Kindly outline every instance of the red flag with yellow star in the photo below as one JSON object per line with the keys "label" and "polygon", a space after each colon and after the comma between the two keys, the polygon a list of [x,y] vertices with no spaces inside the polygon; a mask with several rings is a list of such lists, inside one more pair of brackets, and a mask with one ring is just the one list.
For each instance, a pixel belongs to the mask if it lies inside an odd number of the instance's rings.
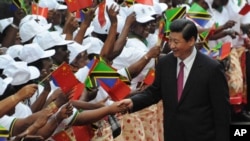
{"label": "red flag with yellow star", "polygon": [[78,0],[80,8],[81,9],[87,8],[92,6],[93,5],[93,1],[91,0]]}
{"label": "red flag with yellow star", "polygon": [[71,139],[65,131],[62,131],[56,134],[52,137],[55,141],[71,141]]}
{"label": "red flag with yellow star", "polygon": [[66,3],[69,11],[72,12],[74,12],[80,9],[80,7],[78,1],[79,0],[65,0]]}
{"label": "red flag with yellow star", "polygon": [[145,83],[143,84],[150,85],[153,83],[153,82],[155,78],[155,70],[154,69],[150,69],[148,72],[148,73],[145,77],[143,81]]}
{"label": "red flag with yellow star", "polygon": [[52,71],[51,77],[52,75],[52,80],[61,88],[64,93],[67,93],[74,88],[74,86],[78,85],[80,83],[73,73],[70,67],[67,63],[64,62],[64,63],[57,68],[53,73]]}
{"label": "red flag with yellow star", "polygon": [[46,18],[48,17],[48,8],[47,7],[45,8],[39,7],[36,3],[32,3],[32,14],[38,15],[42,16]]}
{"label": "red flag with yellow star", "polygon": [[79,126],[72,126],[76,140],[77,141],[90,141],[94,135],[94,131],[91,126],[90,124],[85,124],[87,125]]}

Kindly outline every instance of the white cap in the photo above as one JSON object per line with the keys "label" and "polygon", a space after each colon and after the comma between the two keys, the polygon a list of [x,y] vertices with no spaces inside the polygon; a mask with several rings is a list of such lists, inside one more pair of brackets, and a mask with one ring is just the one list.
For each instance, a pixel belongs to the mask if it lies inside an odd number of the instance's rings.
{"label": "white cap", "polygon": [[152,9],[152,7],[137,3],[133,5],[129,8],[130,13],[135,12],[136,16],[136,21],[140,23],[144,23],[148,22],[152,20],[154,20],[154,18],[152,16],[153,11],[151,11]]}
{"label": "white cap", "polygon": [[78,54],[88,49],[91,45],[91,43],[90,42],[84,45],[80,45],[79,43],[75,42],[73,43],[68,45],[68,49],[70,52],[69,59],[69,63],[72,63],[75,58],[76,58]]}
{"label": "white cap", "polygon": [[100,54],[102,48],[104,44],[101,40],[95,37],[89,37],[85,39],[84,42],[86,41],[87,42],[91,42],[91,47],[88,48],[87,51],[88,54]]}
{"label": "white cap", "polygon": [[73,43],[73,41],[71,40],[65,40],[60,33],[59,33],[55,31],[51,32],[48,31],[44,32],[40,34],[39,34],[35,37],[33,41],[34,43],[38,43],[40,47],[44,50],[50,49],[51,48],[55,46],[63,45],[67,45],[71,43]]}
{"label": "white cap", "polygon": [[13,80],[13,78],[9,77],[8,77],[4,79],[3,80],[0,76],[0,96],[3,95],[7,87]]}
{"label": "white cap", "polygon": [[20,85],[26,83],[30,80],[38,78],[40,76],[40,72],[39,71],[36,67],[32,66],[27,66],[27,62],[26,62],[18,61],[20,62],[15,62],[9,63],[3,71],[3,75],[4,74],[8,77],[12,77],[13,79],[14,80],[10,83],[13,85]]}
{"label": "white cap", "polygon": [[7,65],[16,61],[9,55],[7,54],[4,55],[0,55],[0,69],[2,69],[6,68]]}
{"label": "white cap", "polygon": [[7,54],[13,58],[19,57],[21,51],[23,47],[24,46],[19,44],[17,45],[13,45],[8,48],[6,52],[6,54]]}
{"label": "white cap", "polygon": [[0,32],[2,33],[5,29],[5,28],[11,24],[12,22],[13,24],[13,17],[9,18],[1,19],[0,22]]}
{"label": "white cap", "polygon": [[35,21],[34,20],[30,20],[28,21],[21,24],[20,23],[19,35],[20,33],[21,42],[25,42],[31,39],[36,36],[36,35],[45,31],[48,31],[48,27],[44,27],[40,25]]}
{"label": "white cap", "polygon": [[37,23],[47,29],[51,28],[52,24],[53,23],[48,23],[47,19],[44,17],[40,15],[28,14],[30,15],[27,15],[23,18],[22,19],[20,22],[20,26],[21,25],[26,22],[32,20],[36,21]]}
{"label": "white cap", "polygon": [[162,14],[166,9],[167,11],[168,5],[165,3],[161,3],[155,2],[153,6],[156,13],[156,14],[161,15],[162,15]]}
{"label": "white cap", "polygon": [[157,14],[153,6],[151,5],[142,5],[145,6],[146,11],[148,14],[148,15],[152,16]]}
{"label": "white cap", "polygon": [[31,43],[33,44],[28,44],[24,45],[24,46],[21,51],[19,55],[19,57],[21,60],[26,62],[29,63],[36,61],[43,58],[47,58],[53,56],[55,54],[55,50],[53,49],[45,51],[36,43]]}
{"label": "white cap", "polygon": [[45,8],[46,7],[50,10],[56,9],[57,10],[66,10],[67,8],[67,6],[59,3],[58,4],[57,0],[40,0],[38,4],[40,7],[44,7]]}

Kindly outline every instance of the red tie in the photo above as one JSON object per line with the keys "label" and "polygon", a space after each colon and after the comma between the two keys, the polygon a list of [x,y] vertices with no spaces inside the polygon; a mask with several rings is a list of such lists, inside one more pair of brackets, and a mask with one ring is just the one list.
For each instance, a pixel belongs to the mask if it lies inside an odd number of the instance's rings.
{"label": "red tie", "polygon": [[178,94],[178,101],[179,101],[182,94],[183,89],[184,77],[184,68],[185,64],[182,62],[179,63],[180,68],[177,80]]}

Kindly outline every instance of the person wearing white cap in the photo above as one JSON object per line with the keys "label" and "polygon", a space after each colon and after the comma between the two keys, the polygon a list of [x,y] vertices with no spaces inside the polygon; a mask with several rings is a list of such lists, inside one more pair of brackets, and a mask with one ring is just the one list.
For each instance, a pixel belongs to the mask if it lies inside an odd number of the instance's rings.
{"label": "person wearing white cap", "polygon": [[55,53],[52,57],[53,61],[54,64],[58,66],[65,61],[65,62],[69,63],[69,50],[67,49],[67,45],[73,43],[73,41],[71,40],[66,40],[57,32],[51,32],[47,31],[37,35],[34,39],[33,41],[34,43],[38,43],[41,48],[43,48],[43,50],[55,49]]}
{"label": "person wearing white cap", "polygon": [[32,43],[30,44],[26,44],[24,45],[19,53],[18,59],[19,58],[23,61],[29,63],[31,63],[37,61],[38,59],[47,58],[53,56],[55,54],[55,50],[53,49],[48,50],[44,50],[36,43]]}
{"label": "person wearing white cap", "polygon": [[13,85],[20,85],[25,83],[29,81],[30,80],[38,78],[40,76],[40,72],[39,71],[36,67],[32,66],[27,66],[27,62],[23,62],[21,61],[15,62],[16,61],[9,63],[8,64],[3,70],[3,74],[7,75],[6,76],[14,78],[12,79],[14,80],[10,83]]}
{"label": "person wearing white cap", "polygon": [[67,6],[63,4],[58,3],[57,0],[40,0],[38,4],[41,7],[47,7],[49,9],[49,13],[47,19],[50,24],[51,22],[53,26],[51,28],[52,31],[59,31],[57,32],[62,33],[62,27],[63,27],[65,23],[65,19],[67,10]]}
{"label": "person wearing white cap", "polygon": [[[130,7],[130,13],[135,12],[135,16],[136,20],[133,24],[130,29],[130,33],[128,34],[128,38],[125,46],[122,51],[120,55],[114,59],[112,66],[117,69],[125,68],[141,59],[142,57],[147,63],[147,64],[136,77],[132,79],[131,84],[131,90],[135,92],[138,87],[140,82],[142,82],[149,70],[155,66],[155,62],[154,58],[150,58],[146,55],[149,50],[148,46],[147,48],[148,42],[147,44],[146,38],[149,34],[150,22],[154,20],[154,18],[149,14],[152,14],[148,12],[148,6],[146,6],[142,4],[135,4]],[[158,138],[158,134],[154,134],[154,137],[152,134],[148,134],[146,128],[144,130],[143,120],[141,120],[142,115],[143,116],[142,112],[138,112],[140,113],[135,113],[131,115],[124,115],[123,118],[125,124],[128,119],[129,120],[139,126],[133,127],[132,127],[128,124],[126,124],[124,126],[122,134],[125,137],[131,134],[130,130],[139,130],[142,132],[143,136],[137,136],[138,141],[139,140],[147,140],[148,138],[153,140],[156,138]],[[153,112],[156,110],[156,106],[152,106],[151,108],[146,108],[143,113],[150,113],[149,115],[157,114]],[[156,46],[151,49],[160,51],[160,46]],[[152,116],[148,117],[149,120],[155,120]],[[144,123],[149,127],[153,125],[148,125]],[[156,130],[158,130],[154,127],[151,127]]]}
{"label": "person wearing white cap", "polygon": [[[127,42],[121,53],[118,57],[114,59],[112,66],[118,69],[125,67],[126,67],[132,63],[135,62],[145,55],[149,50],[147,46],[148,42],[147,44],[146,38],[149,34],[149,29],[150,25],[149,23],[155,19],[146,12],[147,8],[147,7],[141,4],[134,4],[134,5],[130,7],[131,12],[133,12],[134,11],[136,16],[136,20],[133,24],[130,29],[130,33],[129,33]],[[154,61],[152,60],[150,61],[148,66],[154,66]],[[135,89],[136,88],[136,84],[132,84],[133,89]],[[151,67],[146,67],[146,69],[150,68]]]}
{"label": "person wearing white cap", "polygon": [[[33,62],[39,61],[37,60],[43,59],[45,60],[55,54],[55,50],[51,49],[51,50],[44,51],[37,43],[33,43],[29,44],[25,44],[24,46],[20,47],[18,47],[22,49],[19,51],[17,56],[14,57],[17,59],[19,59],[23,61],[28,63],[29,66],[34,66],[33,64],[36,64]],[[46,102],[42,103],[42,98],[37,97],[40,96],[41,92],[47,99],[46,93],[47,94],[47,96],[50,91],[50,85],[46,85],[42,86],[43,85],[38,85],[38,90],[36,94],[27,101],[32,111],[33,112],[34,112],[38,111],[36,107],[44,107],[42,106],[37,106],[37,104],[34,104],[34,103],[36,99],[40,99],[40,102],[36,102],[40,105],[42,105]],[[42,66],[40,63],[39,65],[35,66],[37,68],[42,76],[39,76],[39,78],[43,78],[44,76],[42,75],[46,75],[46,76],[51,72],[45,72],[39,68],[43,67]],[[35,81],[37,80],[36,78]],[[12,54],[14,54],[13,52]],[[44,74],[45,73],[47,74]]]}
{"label": "person wearing white cap", "polygon": [[13,15],[14,15],[14,17],[10,19],[5,20],[1,21],[0,19],[0,29],[2,32],[1,31],[2,38],[0,39],[0,43],[1,43],[3,47],[8,47],[15,44],[17,35],[18,35],[19,27],[20,20],[25,16],[25,14],[24,10],[20,9],[19,9],[15,11]]}
{"label": "person wearing white cap", "polygon": [[[13,62],[8,64],[3,70],[3,74],[7,76],[8,77],[12,77],[13,79],[14,80],[10,83],[14,86],[14,88],[18,90],[28,83],[29,82],[39,77],[40,76],[40,72],[39,71],[36,67],[32,66],[27,66],[27,62],[23,62],[21,61],[15,62],[15,61]],[[15,113],[14,115],[22,117],[28,115],[32,113],[31,109],[26,105],[23,103],[18,103],[16,107]]]}
{"label": "person wearing white cap", "polygon": [[33,20],[37,22],[38,24],[42,26],[46,29],[50,29],[52,25],[52,23],[48,23],[47,19],[44,17],[40,15],[30,14],[27,15],[21,20],[20,25],[22,25],[22,24],[31,20]]}
{"label": "person wearing white cap", "polygon": [[21,40],[21,41],[23,44],[32,43],[32,39],[38,34],[42,33],[49,30],[50,26],[43,26],[39,24],[33,19],[28,20],[25,18],[24,17],[23,21],[21,21],[19,33]]}
{"label": "person wearing white cap", "polygon": [[81,68],[87,65],[88,61],[88,55],[87,50],[92,44],[90,42],[82,45],[78,44],[80,43],[74,42],[73,44],[69,44],[68,46],[69,52],[70,50],[69,63],[72,67],[72,71],[75,72],[76,72]]}
{"label": "person wearing white cap", "polygon": [[163,12],[167,9],[167,5],[164,3],[159,3],[155,2],[153,6],[153,8],[155,12],[156,13],[152,12],[151,12],[152,14],[151,15],[156,19],[151,22],[150,33],[148,37],[147,38],[148,44],[149,42],[148,47],[150,48],[156,45],[159,39],[159,23],[162,18]]}
{"label": "person wearing white cap", "polygon": [[[112,28],[112,20],[114,19],[110,19],[112,15],[109,15],[113,12],[114,12],[118,13],[119,9],[119,7],[117,3],[113,2],[106,2],[106,6],[108,9],[105,8],[104,17],[106,21],[105,25],[102,26],[99,22],[98,17],[99,16],[95,16],[91,24],[94,28],[92,34],[94,36],[100,39],[101,39],[104,43],[107,37],[108,32],[109,33],[110,28]],[[116,27],[117,34],[120,34],[124,25],[125,22],[124,17],[119,16],[121,15],[116,14],[117,18],[117,29]],[[94,13],[98,14],[99,10],[99,6]]]}
{"label": "person wearing white cap", "polygon": [[45,8],[46,7],[50,10],[63,10],[67,9],[67,6],[59,3],[58,2],[57,0],[39,0],[38,6],[39,4],[40,7],[44,7]]}

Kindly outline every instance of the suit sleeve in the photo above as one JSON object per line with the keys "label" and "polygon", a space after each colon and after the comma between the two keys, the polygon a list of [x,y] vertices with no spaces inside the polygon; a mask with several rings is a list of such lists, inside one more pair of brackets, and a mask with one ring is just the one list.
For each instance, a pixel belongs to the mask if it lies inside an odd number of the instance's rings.
{"label": "suit sleeve", "polygon": [[131,98],[133,102],[133,107],[132,112],[135,112],[142,109],[147,107],[153,104],[156,104],[161,98],[161,89],[160,85],[161,77],[161,66],[159,62],[156,67],[155,75],[155,79],[152,85],[147,88],[143,91],[142,92],[132,96]]}
{"label": "suit sleeve", "polygon": [[229,141],[229,133],[230,117],[230,113],[229,94],[229,89],[227,84],[228,84],[226,79],[224,71],[221,65],[217,65],[212,71],[212,76],[210,77],[209,84],[209,92],[212,105],[214,113],[214,119],[216,131],[216,141]]}

